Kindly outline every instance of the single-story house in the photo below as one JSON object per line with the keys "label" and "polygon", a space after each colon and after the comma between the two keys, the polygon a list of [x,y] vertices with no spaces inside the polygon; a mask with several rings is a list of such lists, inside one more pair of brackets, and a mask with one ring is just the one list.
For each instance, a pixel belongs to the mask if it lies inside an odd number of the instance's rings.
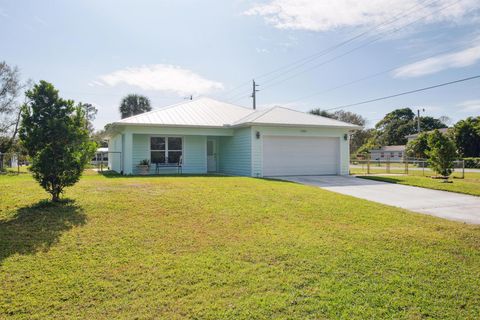
{"label": "single-story house", "polygon": [[97,148],[97,149],[94,156],[91,161],[91,164],[94,165],[98,165],[104,162],[105,166],[108,162],[108,148],[106,147],[99,147],[101,148]]}
{"label": "single-story house", "polygon": [[373,160],[403,160],[403,159],[405,155],[405,145],[393,145],[391,146],[384,146],[378,149],[371,149],[370,152],[370,159]]}
{"label": "single-story house", "polygon": [[355,125],[282,107],[275,107],[263,110],[255,110],[215,100],[210,98],[202,97],[123,119],[113,123],[109,132],[109,167],[113,170],[128,175],[144,172],[139,165],[143,163],[149,163],[148,174],[178,172],[176,167],[180,162],[183,173],[195,174],[214,173],[256,177],[290,175],[347,175],[349,171],[349,132],[362,128]]}

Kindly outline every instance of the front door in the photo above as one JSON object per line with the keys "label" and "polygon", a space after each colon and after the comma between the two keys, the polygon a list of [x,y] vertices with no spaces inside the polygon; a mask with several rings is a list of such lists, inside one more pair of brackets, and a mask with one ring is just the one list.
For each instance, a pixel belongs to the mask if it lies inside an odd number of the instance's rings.
{"label": "front door", "polygon": [[212,139],[207,139],[207,171],[210,172],[216,172],[217,170],[217,145],[216,140]]}

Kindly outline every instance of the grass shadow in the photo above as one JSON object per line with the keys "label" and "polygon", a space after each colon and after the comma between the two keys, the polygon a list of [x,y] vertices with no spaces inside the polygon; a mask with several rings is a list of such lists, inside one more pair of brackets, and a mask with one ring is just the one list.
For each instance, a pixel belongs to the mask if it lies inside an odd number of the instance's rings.
{"label": "grass shadow", "polygon": [[18,254],[24,255],[33,254],[40,251],[46,251],[53,245],[58,242],[61,235],[75,226],[84,225],[86,222],[86,216],[80,206],[76,205],[74,201],[70,200],[64,200],[58,203],[53,203],[43,200],[31,206],[24,207],[17,210],[16,214],[10,219],[0,220],[0,264],[11,255]]}

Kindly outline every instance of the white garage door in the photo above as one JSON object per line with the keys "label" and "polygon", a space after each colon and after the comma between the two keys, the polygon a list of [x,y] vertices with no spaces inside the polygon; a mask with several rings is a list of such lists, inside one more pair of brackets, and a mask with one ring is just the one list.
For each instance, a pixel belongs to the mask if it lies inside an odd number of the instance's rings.
{"label": "white garage door", "polygon": [[338,174],[338,170],[340,162],[339,157],[339,138],[298,137],[272,136],[264,136],[263,143],[263,176],[294,175],[317,175]]}

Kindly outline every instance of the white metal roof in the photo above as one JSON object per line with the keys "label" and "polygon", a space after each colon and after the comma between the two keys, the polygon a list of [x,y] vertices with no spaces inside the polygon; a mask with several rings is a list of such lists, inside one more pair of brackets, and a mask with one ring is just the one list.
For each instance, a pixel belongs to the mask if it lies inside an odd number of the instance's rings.
{"label": "white metal roof", "polygon": [[351,124],[320,116],[313,115],[302,112],[281,107],[275,107],[268,109],[256,111],[251,109],[219,101],[206,97],[202,97],[191,101],[187,101],[120,120],[114,123],[116,124],[174,126],[194,126],[219,127],[242,126],[258,124],[267,125],[294,126],[316,126],[335,127],[351,129],[360,129],[361,127]]}
{"label": "white metal roof", "polygon": [[388,152],[395,151],[404,151],[406,147],[405,145],[391,145],[389,146],[383,146],[378,149],[372,149],[369,151],[374,152],[374,151],[377,152],[390,151]]}
{"label": "white metal roof", "polygon": [[182,126],[199,126],[222,127],[250,114],[253,110],[242,107],[222,102],[210,98],[203,97],[144,113],[117,121],[118,124],[138,124],[159,125]]}
{"label": "white metal roof", "polygon": [[316,126],[335,127],[353,129],[359,129],[362,127],[322,116],[319,116],[299,111],[277,106],[269,109],[254,112],[232,124],[235,126],[255,124],[260,125],[262,124],[267,125],[294,126]]}

